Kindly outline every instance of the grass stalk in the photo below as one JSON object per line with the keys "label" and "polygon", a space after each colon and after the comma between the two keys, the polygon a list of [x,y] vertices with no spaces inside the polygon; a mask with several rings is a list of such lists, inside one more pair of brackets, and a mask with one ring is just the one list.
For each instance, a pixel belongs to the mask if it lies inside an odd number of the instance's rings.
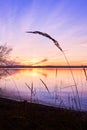
{"label": "grass stalk", "polygon": [[79,108],[81,109],[81,106],[79,94],[77,84],[74,77],[74,74],[73,74],[71,66],[67,58],[65,53],[64,52],[63,50],[62,53],[65,59],[67,64],[69,67],[70,72],[74,83],[76,92],[78,104],[79,104]]}
{"label": "grass stalk", "polygon": [[25,84],[30,91],[30,100],[32,103],[33,93],[34,93],[33,90],[34,92],[33,87],[33,83],[31,84],[31,88],[26,82]]}
{"label": "grass stalk", "polygon": [[86,80],[87,82],[87,75],[85,67],[83,65],[83,69]]}
{"label": "grass stalk", "polygon": [[36,92],[33,86],[33,82],[32,81],[31,88],[26,82],[25,84],[30,91],[30,101],[33,102],[34,101],[33,98],[35,97],[37,102],[39,103],[38,100],[38,96],[36,99]]}
{"label": "grass stalk", "polygon": [[41,79],[40,80],[45,87],[48,93],[50,94],[50,92],[45,82]]}

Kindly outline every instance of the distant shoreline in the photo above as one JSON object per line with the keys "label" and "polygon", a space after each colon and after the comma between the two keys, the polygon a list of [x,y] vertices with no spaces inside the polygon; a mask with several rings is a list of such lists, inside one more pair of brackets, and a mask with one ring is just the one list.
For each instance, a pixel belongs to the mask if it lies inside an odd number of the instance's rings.
{"label": "distant shoreline", "polygon": [[22,65],[9,65],[7,66],[0,66],[0,68],[87,68],[87,65],[81,66],[76,66],[78,65],[72,66],[73,65],[69,66],[64,66],[66,65],[60,66],[54,66],[50,65],[44,66],[36,66]]}

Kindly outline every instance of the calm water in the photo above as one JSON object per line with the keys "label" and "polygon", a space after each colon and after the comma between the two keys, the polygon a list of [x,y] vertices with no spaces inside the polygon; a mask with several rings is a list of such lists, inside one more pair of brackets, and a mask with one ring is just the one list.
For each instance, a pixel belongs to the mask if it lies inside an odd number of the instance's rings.
{"label": "calm water", "polygon": [[85,75],[83,70],[81,69],[72,69],[72,70],[76,84],[78,85],[76,87],[69,69],[38,69],[34,68],[36,69],[14,69],[4,70],[0,70],[0,96],[18,100],[27,100],[33,102],[41,103],[45,104],[52,105],[60,107],[66,107],[70,108],[77,109],[87,110],[87,83]]}

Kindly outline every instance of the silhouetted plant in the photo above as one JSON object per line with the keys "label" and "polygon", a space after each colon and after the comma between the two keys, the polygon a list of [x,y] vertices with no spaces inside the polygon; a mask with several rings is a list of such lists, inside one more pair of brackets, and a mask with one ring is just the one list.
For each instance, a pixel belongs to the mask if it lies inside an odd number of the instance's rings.
{"label": "silhouetted plant", "polygon": [[12,50],[13,49],[9,47],[5,44],[6,45],[0,45],[0,65],[8,65],[8,63],[9,55]]}
{"label": "silhouetted plant", "polygon": [[87,82],[87,74],[86,69],[83,65],[83,69],[86,80]]}
{"label": "silhouetted plant", "polygon": [[31,86],[26,83],[25,84],[30,91],[30,102],[38,102],[39,104],[37,95],[36,93],[36,90],[33,85],[33,81],[31,85]]}
{"label": "silhouetted plant", "polygon": [[45,82],[41,79],[40,80],[45,87],[48,93],[50,94],[50,92]]}

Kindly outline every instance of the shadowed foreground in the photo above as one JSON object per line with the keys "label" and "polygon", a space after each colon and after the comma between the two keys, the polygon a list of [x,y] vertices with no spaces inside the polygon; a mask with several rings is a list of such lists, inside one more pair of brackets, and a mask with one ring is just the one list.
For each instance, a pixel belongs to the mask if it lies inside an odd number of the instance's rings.
{"label": "shadowed foreground", "polygon": [[58,108],[36,104],[31,103],[23,102],[14,101],[2,98],[0,98],[0,130],[34,130],[87,130],[87,112],[80,112],[69,110]]}

